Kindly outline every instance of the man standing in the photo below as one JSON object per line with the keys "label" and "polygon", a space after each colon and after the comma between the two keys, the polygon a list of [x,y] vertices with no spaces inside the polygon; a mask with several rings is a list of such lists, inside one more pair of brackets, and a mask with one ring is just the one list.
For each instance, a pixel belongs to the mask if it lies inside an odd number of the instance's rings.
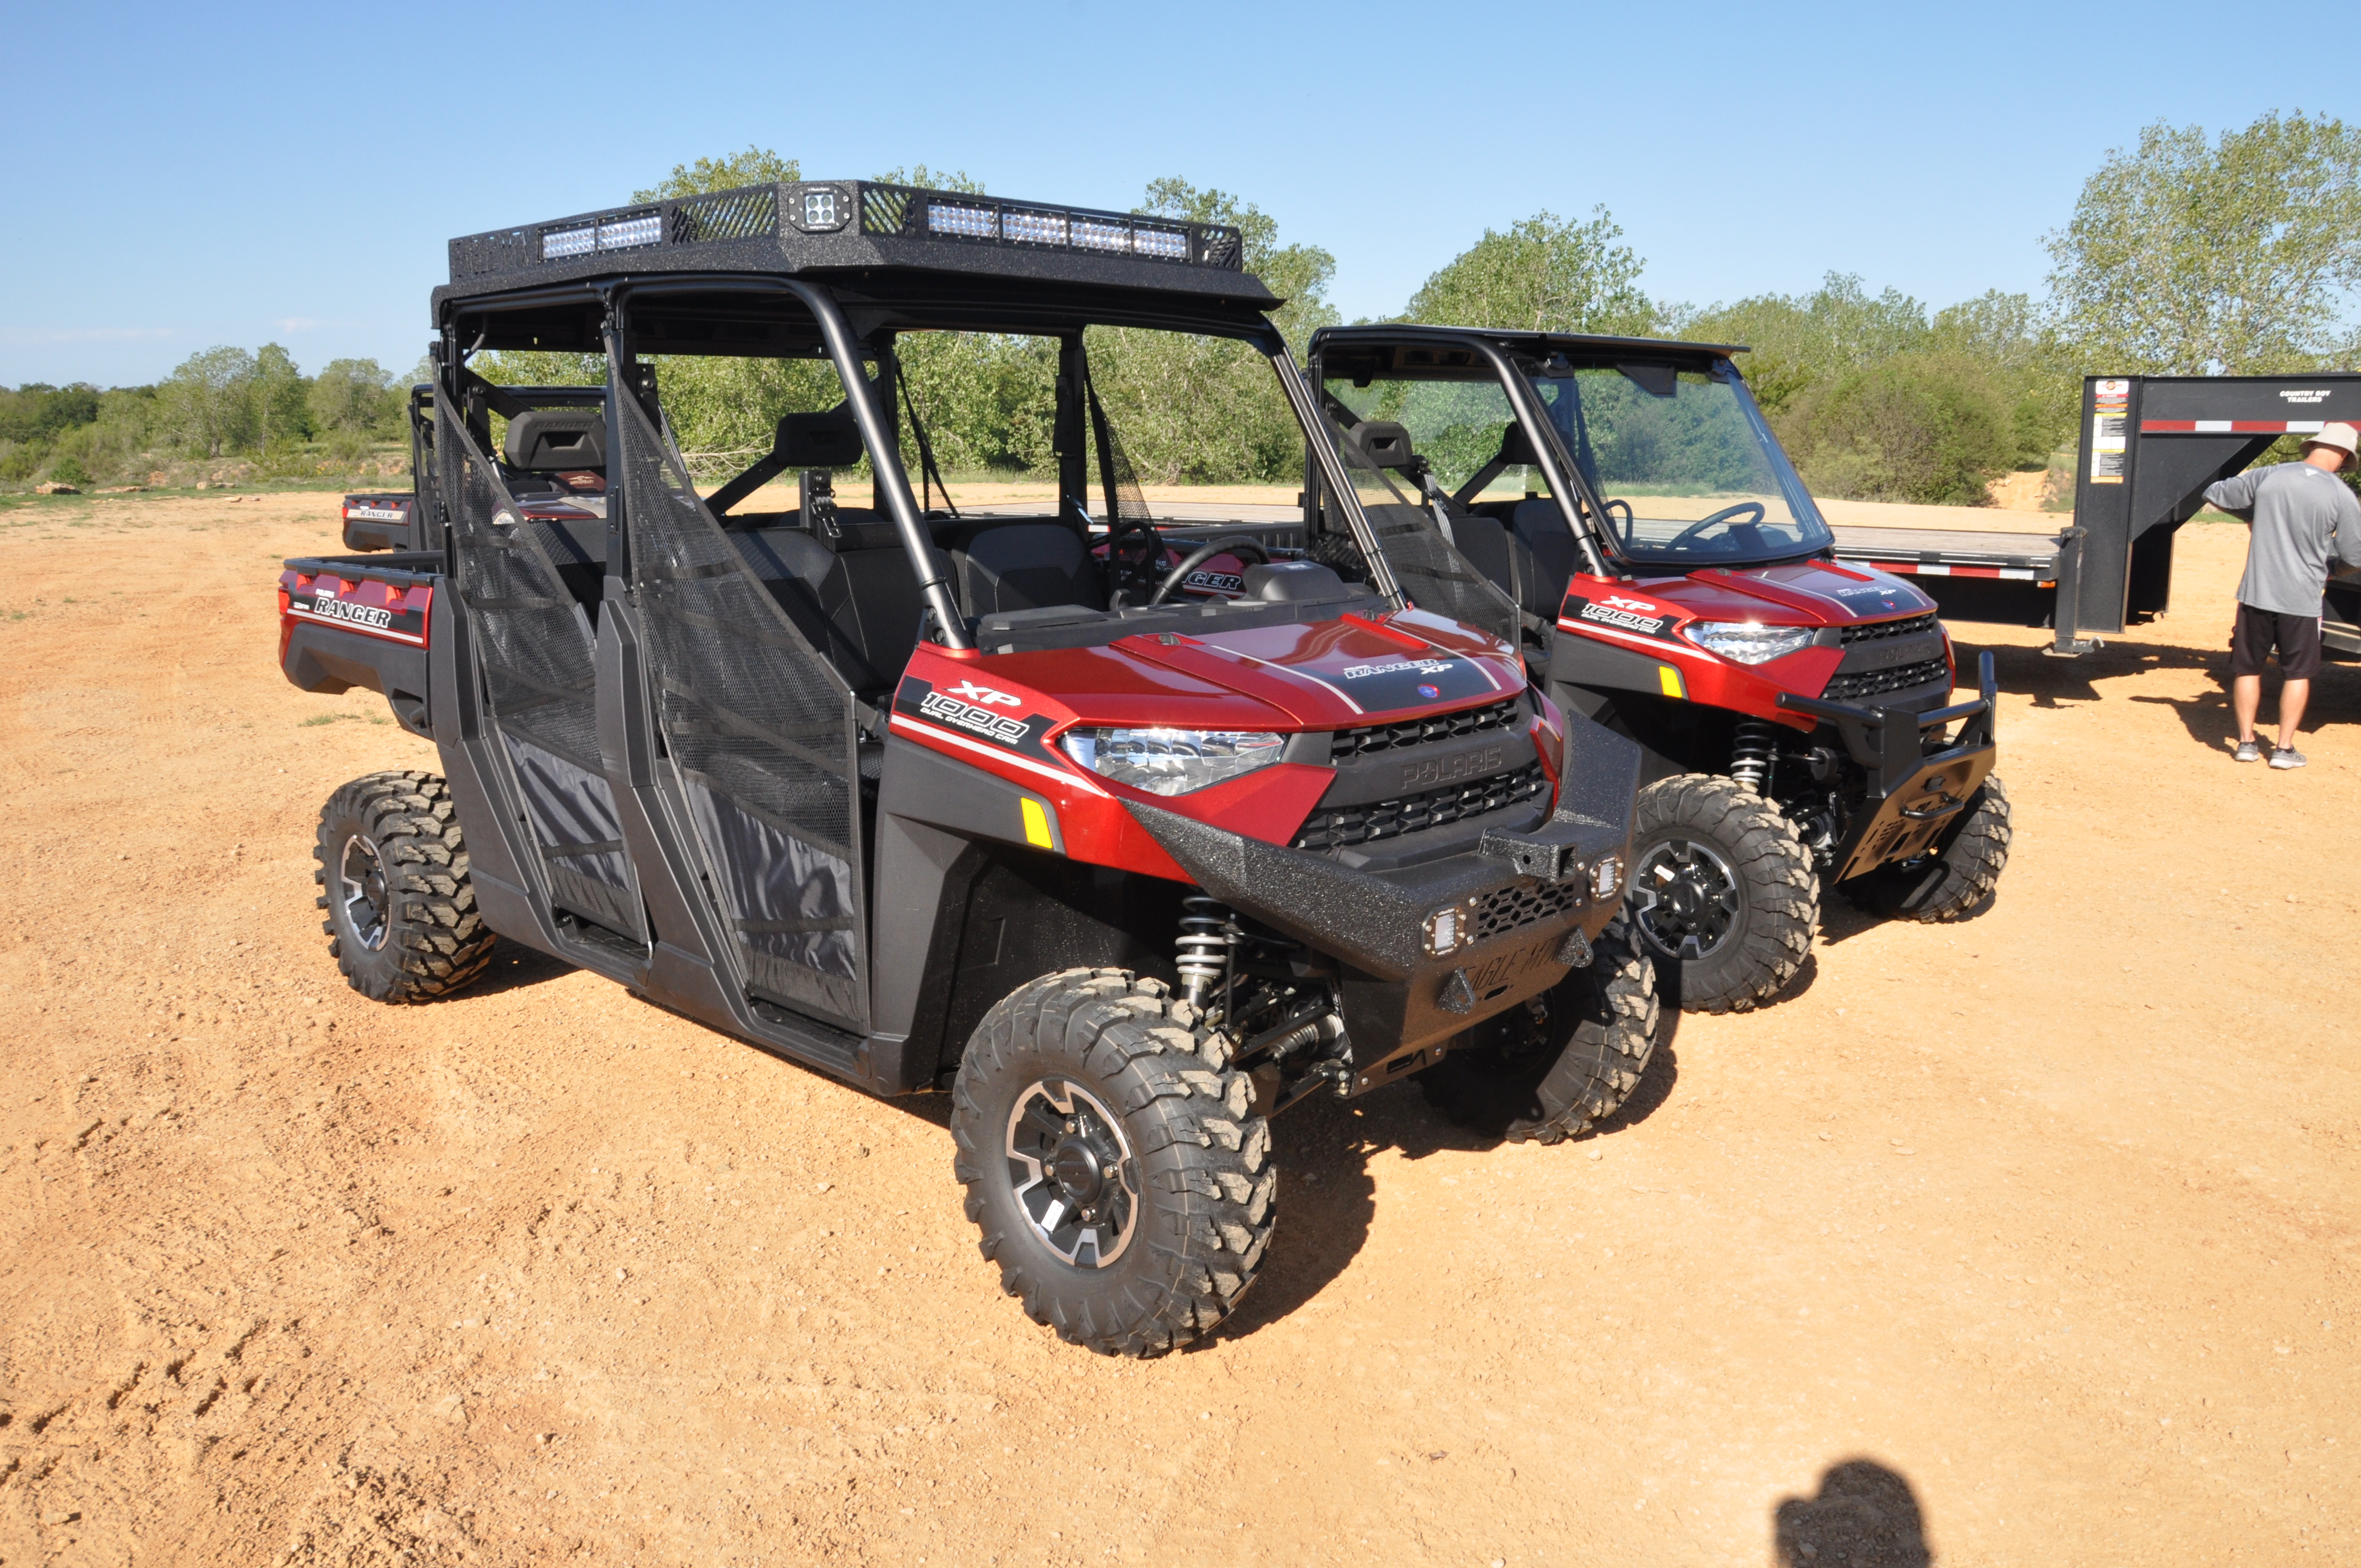
{"label": "man standing", "polygon": [[2303,767],[2307,760],[2293,745],[2312,681],[2321,663],[2321,623],[2331,549],[2347,569],[2361,569],[2361,503],[2337,475],[2356,461],[2356,431],[2350,423],[2332,422],[2303,443],[2301,460],[2242,473],[2208,488],[2206,502],[2249,523],[2252,532],[2232,637],[2233,704],[2238,728],[2237,762],[2261,760],[2256,731],[2263,668],[2275,648],[2284,678],[2279,706],[2279,738],[2269,765],[2282,770]]}

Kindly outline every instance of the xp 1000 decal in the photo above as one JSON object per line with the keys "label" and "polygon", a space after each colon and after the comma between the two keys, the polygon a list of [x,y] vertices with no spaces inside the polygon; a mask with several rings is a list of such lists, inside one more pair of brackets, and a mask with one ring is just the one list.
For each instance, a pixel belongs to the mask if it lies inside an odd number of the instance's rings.
{"label": "xp 1000 decal", "polygon": [[1580,595],[1568,595],[1560,612],[1562,620],[1652,639],[1667,640],[1677,617],[1652,601],[1617,595],[1607,595],[1594,600]]}
{"label": "xp 1000 decal", "polygon": [[895,693],[892,709],[896,717],[953,732],[963,738],[978,740],[1045,762],[1056,761],[1040,741],[1053,722],[1047,715],[1022,713],[1025,698],[972,680],[961,680],[940,687],[917,676],[906,676]]}

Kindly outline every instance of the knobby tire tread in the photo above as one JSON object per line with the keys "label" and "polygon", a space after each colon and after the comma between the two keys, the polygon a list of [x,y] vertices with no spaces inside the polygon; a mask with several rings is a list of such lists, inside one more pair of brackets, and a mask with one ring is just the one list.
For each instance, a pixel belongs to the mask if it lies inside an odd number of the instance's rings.
{"label": "knobby tire tread", "polygon": [[1573,971],[1549,996],[1553,1014],[1565,1008],[1576,1020],[1559,1053],[1537,1071],[1502,1072],[1478,1049],[1455,1051],[1419,1076],[1427,1098],[1456,1124],[1510,1141],[1554,1145],[1588,1133],[1620,1109],[1641,1080],[1655,1046],[1662,1015],[1652,960],[1629,916],[1619,914],[1593,944],[1593,960],[1587,970]]}
{"label": "knobby tire tread", "polygon": [[[1277,1177],[1267,1119],[1247,1113],[1254,1091],[1248,1076],[1215,1064],[1222,1048],[1186,1001],[1174,998],[1161,981],[1114,969],[1075,969],[1045,976],[1016,989],[985,1014],[962,1058],[954,1084],[955,1175],[966,1189],[965,1212],[981,1229],[980,1251],[1000,1267],[1004,1289],[1063,1340],[1105,1354],[1148,1356],[1163,1354],[1213,1329],[1231,1312],[1255,1278],[1274,1230]],[[1055,1258],[995,1202],[987,1183],[1005,1184],[1005,1107],[1047,1060],[1106,1088],[1139,1165],[1142,1211],[1131,1246],[1148,1249],[1141,1267],[1126,1256],[1104,1270],[1084,1270]]]}
{"label": "knobby tire tread", "polygon": [[1716,1014],[1749,1012],[1777,995],[1794,977],[1807,955],[1819,916],[1819,879],[1795,828],[1772,802],[1729,776],[1689,773],[1661,781],[1640,791],[1635,809],[1635,856],[1658,828],[1678,828],[1684,837],[1706,839],[1719,848],[1741,880],[1747,907],[1738,949],[1717,959],[1703,974],[1722,973],[1702,994],[1691,982],[1700,972],[1696,965],[1682,965],[1680,1003],[1683,1010]]}
{"label": "knobby tire tread", "polygon": [[[340,970],[356,991],[392,1004],[425,1002],[451,994],[475,980],[488,967],[497,938],[483,923],[476,905],[464,837],[445,780],[434,773],[407,770],[372,773],[341,786],[324,806],[314,850],[315,906],[329,914],[322,926]],[[378,954],[348,950],[330,906],[331,882],[346,832],[344,823],[356,827],[376,843],[386,875],[392,916],[386,945]]]}

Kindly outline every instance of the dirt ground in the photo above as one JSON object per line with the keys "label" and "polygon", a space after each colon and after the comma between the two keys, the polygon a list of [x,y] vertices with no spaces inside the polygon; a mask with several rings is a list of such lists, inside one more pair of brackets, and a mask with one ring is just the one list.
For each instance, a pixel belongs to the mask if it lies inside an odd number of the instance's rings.
{"label": "dirt ground", "polygon": [[2361,1561],[2361,1379],[2355,1364],[2361,1209],[2354,832],[2361,809],[2361,668],[2331,665],[2316,692],[2305,772],[2230,762],[2223,649],[2242,532],[2185,530],[2173,614],[2074,663],[2042,657],[2037,631],[1962,629],[1998,651],[2016,847],[1994,908],[1956,928],[1872,924],[1839,907],[1791,995],[1755,1016],[1680,1019],[1633,1103],[1603,1135],[1560,1148],[1486,1146],[1439,1122],[1411,1088],[1282,1119],[1280,1232],[1255,1294],[1211,1343],[1144,1365],[1068,1350],[1003,1298],[961,1214],[940,1098],[876,1102],[518,949],[464,998],[395,1011],[343,989],[310,903],[313,813],[347,777],[434,760],[367,695],[302,696],[274,667],[277,558],[333,546],[328,497],[56,502],[0,521],[0,1563],[1256,1563],[2043,1564]]}

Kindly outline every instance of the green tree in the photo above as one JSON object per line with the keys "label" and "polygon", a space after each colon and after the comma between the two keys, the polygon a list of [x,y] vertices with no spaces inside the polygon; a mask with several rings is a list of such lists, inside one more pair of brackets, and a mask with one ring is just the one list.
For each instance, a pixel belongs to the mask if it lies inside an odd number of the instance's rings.
{"label": "green tree", "polygon": [[1743,345],[1751,350],[1743,364],[1748,381],[1766,412],[1775,415],[1805,389],[1900,353],[1927,345],[1930,326],[1922,302],[1890,288],[1872,297],[1858,276],[1830,272],[1810,295],[1762,295],[1690,313],[1665,324],[1686,339]]}
{"label": "green tree", "polygon": [[689,164],[678,164],[652,188],[634,191],[631,199],[635,203],[671,200],[711,192],[767,183],[790,183],[802,180],[799,163],[767,148],[752,145],[739,152],[718,159],[701,158]]}
{"label": "green tree", "polygon": [[308,401],[312,425],[315,432],[379,434],[390,428],[401,404],[389,373],[374,359],[346,359],[331,360],[311,382]]}
{"label": "green tree", "polygon": [[2011,402],[1982,363],[1957,351],[1908,350],[1860,365],[1798,395],[1777,422],[1783,441],[1815,494],[1859,499],[1960,505],[1989,504],[1989,480],[2015,461],[2016,446]]}
{"label": "green tree", "polygon": [[1544,210],[1502,232],[1488,229],[1477,243],[1429,278],[1409,302],[1403,319],[1422,323],[1547,331],[1638,334],[1657,329],[1661,310],[1637,285],[1645,264],[1631,248],[1620,243],[1623,233],[1602,205],[1587,222],[1576,223]]}
{"label": "green tree", "polygon": [[2053,267],[2048,279],[2058,326],[2082,369],[2097,373],[2265,373],[2352,362],[2361,336],[2345,313],[2361,281],[2361,133],[2335,119],[2272,113],[2210,142],[2202,128],[2158,123],[2143,130],[2136,151],[2114,150],[2086,181],[2068,225],[2047,238]]}
{"label": "green tree", "polygon": [[923,162],[905,169],[899,167],[873,177],[875,182],[978,195],[987,194],[983,184],[962,171],[935,171]]}
{"label": "green tree", "polygon": [[257,447],[265,457],[310,434],[308,400],[309,385],[284,347],[269,343],[257,353],[248,390],[253,403],[253,426]]}
{"label": "green tree", "polygon": [[244,349],[225,345],[196,353],[178,366],[161,388],[166,420],[174,437],[209,457],[218,457],[249,444],[255,426],[255,408],[250,388],[256,374],[256,356]]}

